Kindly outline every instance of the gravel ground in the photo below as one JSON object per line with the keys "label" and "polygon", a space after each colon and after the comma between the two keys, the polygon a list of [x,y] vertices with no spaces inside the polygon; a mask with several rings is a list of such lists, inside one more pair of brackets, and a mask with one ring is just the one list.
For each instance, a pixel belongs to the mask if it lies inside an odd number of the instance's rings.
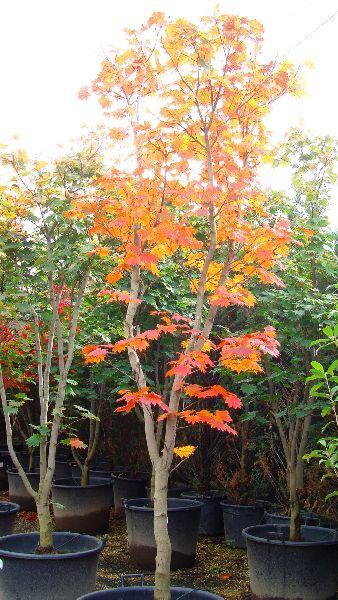
{"label": "gravel ground", "polygon": [[[226,600],[250,600],[246,551],[228,547],[222,538],[214,538],[200,537],[197,550],[197,558],[195,567],[176,571],[172,573],[172,584],[174,585],[198,588],[219,594]],[[117,518],[113,516],[111,520],[107,544],[99,560],[99,566],[97,580],[97,590],[119,587],[121,575],[127,573],[142,573],[139,569],[135,568],[130,561],[127,545],[127,532],[124,518]],[[20,512],[18,516],[16,527],[16,532],[24,532],[35,531],[37,527],[37,522],[35,513]],[[151,585],[154,581],[154,573],[146,572],[145,577],[145,584]],[[8,500],[7,493],[1,493],[0,500]],[[139,583],[136,579],[135,584]]]}

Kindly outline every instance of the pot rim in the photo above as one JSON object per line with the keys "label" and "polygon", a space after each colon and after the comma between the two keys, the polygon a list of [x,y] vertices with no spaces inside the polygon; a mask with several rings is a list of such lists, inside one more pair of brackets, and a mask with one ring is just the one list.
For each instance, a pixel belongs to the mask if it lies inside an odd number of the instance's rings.
{"label": "pot rim", "polygon": [[[176,502],[181,502],[184,504],[181,506],[168,507],[167,510],[169,512],[174,512],[192,510],[199,510],[203,506],[203,502],[197,500],[193,500],[180,498],[170,498],[170,497],[166,500],[173,500]],[[144,501],[145,505],[147,502],[149,505],[149,498],[135,498],[133,499],[123,499],[123,505],[126,510],[134,511],[139,512],[154,512],[154,508],[150,506],[139,506],[131,504],[136,501]]]}
{"label": "pot rim", "polygon": [[[124,477],[120,475],[116,475],[113,471],[111,475],[113,480],[114,479],[126,481],[141,482],[146,482],[150,480],[150,473],[146,474],[145,471],[142,476],[138,477]],[[128,471],[124,471],[122,470],[118,472],[121,473],[128,473]]]}
{"label": "pot rim", "polygon": [[207,499],[225,500],[226,496],[226,495],[225,491],[223,494],[221,490],[210,490],[203,492],[202,492],[191,490],[192,491],[187,491],[182,493],[181,498],[191,499],[189,498],[194,499],[191,497],[197,498],[201,498],[202,500]]}
{"label": "pot rim", "polygon": [[[85,486],[81,486],[81,478],[74,478],[70,477],[68,478],[59,478],[53,481],[52,486],[52,490],[53,488],[62,489],[95,489],[105,487],[112,487],[112,483],[111,479],[107,478],[92,478],[90,483]],[[74,480],[72,481],[78,480],[80,483],[80,485],[75,484],[57,483],[65,480]],[[99,482],[100,483],[94,483]]]}
{"label": "pot rim", "polygon": [[[246,539],[255,542],[265,544],[270,544],[279,546],[298,547],[325,546],[331,546],[338,545],[338,537],[335,530],[323,527],[302,525],[301,530],[313,531],[317,534],[321,531],[330,533],[330,534],[334,533],[335,535],[332,539],[322,540],[315,539],[311,541],[291,541],[287,539],[283,540],[277,539],[269,539],[269,538],[252,534],[249,532],[255,529],[257,533],[257,528],[261,528],[263,529],[262,533],[282,533],[289,531],[289,525],[255,525],[243,529],[242,534]],[[269,532],[269,528],[275,528]]]}
{"label": "pot rim", "polygon": [[[0,516],[9,514],[11,515],[16,513],[20,511],[21,508],[19,504],[13,502],[7,501],[0,501]],[[7,509],[8,510],[1,510],[1,509],[3,505],[6,505]]]}
{"label": "pot rim", "polygon": [[[14,468],[11,468],[7,469],[7,474],[17,475],[20,477],[21,477],[20,473]],[[40,471],[36,471],[36,470],[34,471],[25,471],[25,474],[28,475],[40,475]]]}
{"label": "pot rim", "polygon": [[[144,591],[145,589],[150,591],[154,591],[154,586],[130,586],[124,587],[113,588],[106,590],[98,590],[85,595],[80,597],[78,600],[89,600],[94,597],[100,592],[102,597],[107,596],[113,591],[126,593],[129,589],[133,592]],[[197,588],[191,588],[171,586],[170,589],[172,591],[178,591],[179,593],[186,594],[189,592],[203,592],[206,596],[206,600],[221,600],[222,597],[216,594]]]}
{"label": "pot rim", "polygon": [[220,502],[221,506],[224,507],[240,509],[248,509],[255,510],[264,511],[264,508],[256,504],[250,505],[230,504],[230,503],[223,501]]}
{"label": "pot rim", "polygon": [[6,557],[15,559],[36,560],[61,560],[71,558],[81,558],[92,555],[99,554],[105,545],[105,541],[94,536],[69,532],[53,532],[53,537],[65,536],[69,536],[70,540],[80,537],[95,540],[96,539],[97,547],[81,551],[69,552],[62,554],[36,554],[11,551],[1,549],[1,542],[10,538],[17,538],[18,540],[22,539],[26,536],[36,536],[38,543],[39,537],[39,532],[31,532],[29,533],[25,533],[13,534],[1,537],[0,542],[0,557]]}

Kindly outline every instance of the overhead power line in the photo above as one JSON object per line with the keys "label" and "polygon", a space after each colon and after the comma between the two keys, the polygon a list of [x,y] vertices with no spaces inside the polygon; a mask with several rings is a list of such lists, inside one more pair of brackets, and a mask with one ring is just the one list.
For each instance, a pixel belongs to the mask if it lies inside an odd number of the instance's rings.
{"label": "overhead power line", "polygon": [[296,49],[303,43],[311,37],[320,29],[331,21],[337,16],[338,12],[338,10],[337,9],[334,13],[329,16],[311,31],[294,46],[289,49],[283,56],[282,58],[284,58],[287,56]]}

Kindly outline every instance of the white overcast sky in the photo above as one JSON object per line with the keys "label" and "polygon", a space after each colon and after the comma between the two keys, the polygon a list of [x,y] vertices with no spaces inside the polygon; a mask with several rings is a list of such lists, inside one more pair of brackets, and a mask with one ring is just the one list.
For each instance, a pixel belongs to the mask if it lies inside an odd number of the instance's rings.
{"label": "white overcast sky", "polygon": [[[57,146],[80,134],[83,122],[92,127],[102,119],[95,101],[81,102],[77,96],[79,88],[92,80],[104,55],[104,49],[112,45],[118,45],[124,27],[140,24],[155,10],[164,12],[173,17],[195,18],[213,12],[214,0],[0,0],[1,33],[0,37],[1,75],[0,116],[0,143],[9,141],[13,134],[19,134],[22,147],[33,153],[53,155],[57,150]],[[307,73],[307,96],[297,99],[284,99],[275,105],[269,124],[274,139],[279,140],[289,127],[301,125],[315,134],[330,134],[338,137],[338,14],[315,32],[311,34],[319,25],[338,10],[338,0],[286,0],[279,2],[272,0],[219,0],[218,4],[222,12],[249,16],[259,20],[265,25],[265,53],[269,58],[281,57],[287,54],[289,59],[298,63],[308,59],[314,63],[315,69]],[[338,223],[338,203],[331,211],[331,221]],[[268,182],[279,185],[283,179],[277,180]],[[310,33],[309,39],[302,41]],[[337,187],[334,196],[338,196]]]}

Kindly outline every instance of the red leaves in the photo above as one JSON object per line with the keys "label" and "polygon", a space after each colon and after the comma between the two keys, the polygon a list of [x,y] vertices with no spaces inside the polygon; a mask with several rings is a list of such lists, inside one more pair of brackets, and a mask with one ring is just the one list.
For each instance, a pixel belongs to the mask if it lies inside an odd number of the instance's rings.
{"label": "red leaves", "polygon": [[14,340],[17,335],[17,332],[12,329],[2,322],[0,322],[0,344],[4,344],[9,342],[12,340]]}
{"label": "red leaves", "polygon": [[232,393],[227,390],[220,385],[216,385],[209,387],[203,387],[197,384],[189,384],[183,387],[185,394],[191,397],[201,398],[222,397],[228,406],[232,408],[237,409],[241,407],[242,403],[239,397]]}
{"label": "red leaves", "polygon": [[216,410],[215,412],[211,412],[207,410],[196,411],[188,410],[178,412],[178,416],[183,419],[188,423],[192,425],[199,424],[206,424],[215,429],[236,435],[238,435],[236,431],[227,424],[233,421],[228,411],[224,410]]}
{"label": "red leaves", "polygon": [[64,285],[61,287],[57,285],[54,285],[53,290],[56,297],[57,299],[59,296],[58,312],[60,315],[63,314],[64,310],[70,306],[71,304],[71,293],[68,287]]}
{"label": "red leaves", "polygon": [[275,338],[276,332],[273,327],[267,326],[263,332],[258,332],[247,334],[237,337],[225,338],[219,345],[221,349],[221,364],[226,367],[236,372],[248,371],[255,372],[261,372],[262,368],[260,364],[262,353],[277,357],[279,354],[278,348],[280,344]]}
{"label": "red leaves", "polygon": [[258,268],[257,271],[258,276],[261,281],[266,284],[274,284],[280,287],[285,288],[285,284],[284,283],[275,273],[271,272],[268,271],[262,268]]}
{"label": "red leaves", "polygon": [[194,351],[180,354],[178,360],[169,362],[173,366],[167,371],[166,376],[178,375],[184,377],[191,374],[193,371],[197,370],[203,373],[210,367],[215,366],[213,362],[205,352],[197,350]]}
{"label": "red leaves", "polygon": [[83,355],[84,355],[86,365],[87,364],[94,363],[98,363],[105,359],[108,353],[108,349],[107,348],[103,348],[98,345],[86,345],[82,350]]}
{"label": "red leaves", "polygon": [[214,293],[210,299],[210,304],[218,306],[227,307],[233,305],[243,305],[251,307],[255,304],[255,298],[251,292],[242,287],[238,287],[238,289],[233,291],[229,290],[224,286],[220,286],[220,287],[216,289]]}
{"label": "red leaves", "polygon": [[88,98],[90,95],[89,91],[87,86],[82,86],[84,87],[81,87],[78,93],[78,96],[80,100],[84,100]]}
{"label": "red leaves", "polygon": [[115,410],[115,412],[124,412],[129,413],[138,404],[151,406],[155,405],[160,407],[165,412],[169,411],[169,407],[162,401],[161,396],[153,392],[148,390],[148,388],[143,388],[137,392],[132,392],[128,390],[122,390],[118,393],[122,394],[122,397],[118,399],[118,402],[125,402],[125,405],[120,407]]}

